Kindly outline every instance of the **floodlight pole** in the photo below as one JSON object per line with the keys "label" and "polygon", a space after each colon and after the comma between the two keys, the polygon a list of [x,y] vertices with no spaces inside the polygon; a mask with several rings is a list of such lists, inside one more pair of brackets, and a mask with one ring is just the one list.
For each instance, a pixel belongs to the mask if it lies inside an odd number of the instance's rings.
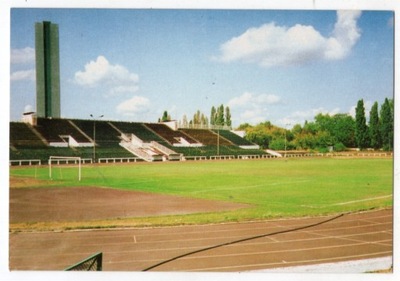
{"label": "floodlight pole", "polygon": [[285,124],[285,149],[284,147],[285,151],[285,159],[287,155],[287,126],[291,125],[289,124]]}
{"label": "floodlight pole", "polygon": [[[93,163],[96,163],[96,120],[94,116],[92,115],[94,114],[90,114],[90,115],[93,119]],[[105,115],[101,115],[99,116],[97,117],[100,118],[101,118]]]}
{"label": "floodlight pole", "polygon": [[217,154],[219,157],[220,153],[220,132],[218,127],[218,131],[216,132],[218,132],[217,139]]}

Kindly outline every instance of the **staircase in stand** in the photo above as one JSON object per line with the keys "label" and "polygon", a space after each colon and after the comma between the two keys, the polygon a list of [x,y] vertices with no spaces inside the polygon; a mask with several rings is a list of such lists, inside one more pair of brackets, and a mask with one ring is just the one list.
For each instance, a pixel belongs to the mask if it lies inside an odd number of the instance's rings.
{"label": "staircase in stand", "polygon": [[[131,136],[124,134],[121,137],[120,145],[131,153],[140,158],[148,162],[159,161],[172,161],[176,160],[178,161],[182,160],[182,154],[179,154],[172,150],[154,141],[149,143],[145,143],[140,140],[132,134]],[[131,142],[133,138],[134,142]]]}
{"label": "staircase in stand", "polygon": [[142,159],[148,162],[158,161],[162,160],[162,156],[160,155],[152,155],[147,151],[140,147],[135,146],[128,142],[121,141],[120,145],[133,154]]}

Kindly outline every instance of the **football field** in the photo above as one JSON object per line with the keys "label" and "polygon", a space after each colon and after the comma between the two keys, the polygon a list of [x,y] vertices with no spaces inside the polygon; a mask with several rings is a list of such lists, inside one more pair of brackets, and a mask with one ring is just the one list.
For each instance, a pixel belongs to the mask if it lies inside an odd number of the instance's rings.
{"label": "football field", "polygon": [[[169,212],[168,216],[157,214],[130,217],[121,215],[118,220],[118,225],[150,225],[199,224],[287,217],[312,216],[389,207],[392,206],[393,180],[393,162],[391,158],[369,159],[356,158],[348,159],[320,158],[304,159],[203,161],[181,162],[92,165],[83,165],[81,182],[77,181],[78,169],[74,166],[66,166],[54,167],[52,174],[53,180],[49,179],[48,167],[11,169],[11,179],[26,180],[25,187],[36,187],[42,189],[56,189],[70,187],[79,192],[78,187],[97,187],[167,196],[183,199],[195,199],[233,204],[238,204],[239,208],[217,210],[213,209],[209,211],[205,209],[188,214]],[[97,203],[99,208],[107,204],[108,197],[105,197]],[[108,222],[103,221],[97,226],[106,227]],[[148,204],[154,204],[150,198]],[[93,220],[90,225],[94,225]]]}
{"label": "football field", "polygon": [[337,159],[333,158],[246,160],[88,165],[82,167],[82,180],[78,182],[78,167],[73,165],[54,166],[50,180],[48,167],[20,167],[10,169],[10,269],[15,270],[61,270],[97,252],[103,252],[103,270],[139,271],[144,270],[179,271],[242,271],[375,258],[392,257],[393,162],[391,158],[368,159],[364,158]]}

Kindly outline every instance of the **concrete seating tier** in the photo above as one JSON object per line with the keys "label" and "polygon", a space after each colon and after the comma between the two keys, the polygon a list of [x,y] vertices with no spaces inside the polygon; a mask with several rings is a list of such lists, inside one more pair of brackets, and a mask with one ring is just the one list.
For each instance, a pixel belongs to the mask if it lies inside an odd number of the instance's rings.
{"label": "concrete seating tier", "polygon": [[10,122],[10,145],[14,146],[15,147],[46,147],[47,145],[39,136],[35,134],[30,126],[30,125],[24,123],[16,122]]}
{"label": "concrete seating tier", "polygon": [[217,145],[219,142],[219,145],[233,145],[233,143],[229,141],[222,136],[220,134],[218,137],[218,133],[215,133],[210,130],[204,129],[181,129],[179,130],[190,136],[194,139],[205,145]]}
{"label": "concrete seating tier", "polygon": [[149,123],[145,125],[148,127],[167,141],[171,144],[175,144],[180,143],[179,140],[180,138],[184,138],[187,142],[193,144],[198,143],[198,141],[197,141],[190,136],[179,130],[176,131],[171,129],[171,128],[164,124]]}
{"label": "concrete seating tier", "polygon": [[230,141],[234,144],[240,146],[249,146],[254,145],[254,144],[239,136],[232,132],[228,130],[222,130],[216,131],[218,130],[213,130],[214,133],[218,133],[226,139]]}
{"label": "concrete seating tier", "polygon": [[125,134],[133,134],[144,142],[150,142],[152,141],[163,142],[163,139],[152,131],[147,128],[143,123],[119,122],[114,122],[113,120],[112,124]]}
{"label": "concrete seating tier", "polygon": [[33,127],[49,142],[61,142],[65,141],[59,136],[68,135],[74,138],[78,142],[89,142],[89,139],[87,138],[66,119],[57,119],[37,118],[37,125]]}
{"label": "concrete seating tier", "polygon": [[120,137],[120,133],[114,128],[106,121],[81,120],[72,120],[73,123],[88,136],[93,139],[94,135],[94,126],[96,131],[95,142],[100,146],[104,146],[119,147]]}

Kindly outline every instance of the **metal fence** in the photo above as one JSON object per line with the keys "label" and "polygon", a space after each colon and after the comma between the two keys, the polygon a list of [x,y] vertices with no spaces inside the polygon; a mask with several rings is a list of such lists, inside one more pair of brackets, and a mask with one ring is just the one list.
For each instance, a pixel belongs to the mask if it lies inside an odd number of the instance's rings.
{"label": "metal fence", "polygon": [[102,251],[91,256],[80,262],[65,269],[65,271],[102,271]]}

